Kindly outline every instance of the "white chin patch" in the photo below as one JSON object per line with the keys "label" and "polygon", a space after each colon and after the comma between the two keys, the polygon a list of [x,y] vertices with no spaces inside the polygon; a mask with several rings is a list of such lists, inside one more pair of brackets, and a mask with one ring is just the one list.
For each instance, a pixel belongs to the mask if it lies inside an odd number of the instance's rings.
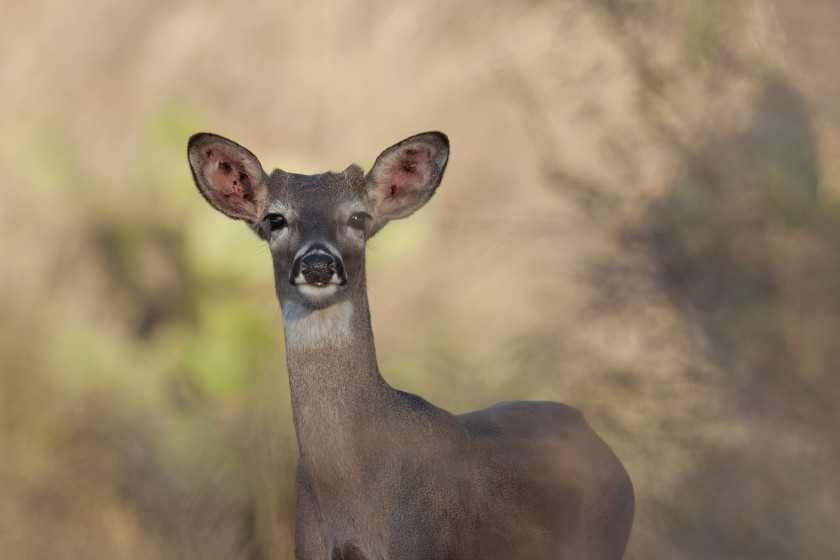
{"label": "white chin patch", "polygon": [[308,298],[315,300],[329,297],[335,294],[338,290],[338,285],[330,283],[323,286],[317,286],[310,284],[297,284],[296,288],[300,294]]}
{"label": "white chin patch", "polygon": [[296,349],[325,347],[346,345],[350,341],[351,327],[351,321],[354,309],[353,303],[349,301],[342,302],[325,308],[313,310],[287,299],[281,304],[287,351],[292,351]]}

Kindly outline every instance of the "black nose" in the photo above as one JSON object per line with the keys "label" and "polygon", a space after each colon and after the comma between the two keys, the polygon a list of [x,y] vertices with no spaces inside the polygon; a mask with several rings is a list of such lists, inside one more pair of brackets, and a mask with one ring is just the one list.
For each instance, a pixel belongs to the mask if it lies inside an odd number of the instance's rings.
{"label": "black nose", "polygon": [[310,277],[325,278],[324,282],[329,281],[335,271],[335,260],[331,255],[320,252],[315,253],[310,253],[304,256],[301,261],[301,272],[308,281],[310,281]]}
{"label": "black nose", "polygon": [[337,281],[341,285],[345,284],[344,270],[340,258],[334,256],[326,247],[316,246],[309,249],[306,254],[300,257],[294,262],[289,279],[292,284],[298,284],[302,278],[307,284],[322,285]]}

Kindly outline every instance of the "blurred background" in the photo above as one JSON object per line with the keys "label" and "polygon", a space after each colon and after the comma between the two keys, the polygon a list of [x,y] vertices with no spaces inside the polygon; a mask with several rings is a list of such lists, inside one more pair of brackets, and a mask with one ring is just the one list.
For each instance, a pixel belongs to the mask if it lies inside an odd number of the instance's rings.
{"label": "blurred background", "polygon": [[189,134],[207,130],[233,138],[256,153],[266,167],[301,172],[343,169],[354,160],[368,168],[382,149],[412,134],[440,128],[453,143],[449,168],[434,201],[410,220],[392,224],[369,243],[369,285],[381,368],[388,382],[457,413],[512,399],[554,399],[577,406],[622,459],[636,485],[637,513],[627,559],[840,559],[840,250],[840,11],[833,0],[544,0],[232,2],[217,1],[2,0],[0,27],[0,532],[0,557],[11,559],[291,559],[295,459],[279,308],[274,298],[269,253],[247,228],[211,210],[193,186],[184,151]]}

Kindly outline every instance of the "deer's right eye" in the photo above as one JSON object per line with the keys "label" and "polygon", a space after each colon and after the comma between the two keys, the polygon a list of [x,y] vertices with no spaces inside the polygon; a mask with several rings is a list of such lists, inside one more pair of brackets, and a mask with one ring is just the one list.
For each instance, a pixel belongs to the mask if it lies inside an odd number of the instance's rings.
{"label": "deer's right eye", "polygon": [[281,229],[286,226],[286,220],[282,215],[278,214],[270,214],[266,216],[265,220],[268,224],[271,231],[277,230]]}

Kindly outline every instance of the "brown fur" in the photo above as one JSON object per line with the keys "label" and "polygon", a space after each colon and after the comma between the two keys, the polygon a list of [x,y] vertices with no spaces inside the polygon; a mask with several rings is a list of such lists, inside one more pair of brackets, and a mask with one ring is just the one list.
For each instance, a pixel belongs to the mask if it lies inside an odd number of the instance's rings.
{"label": "brown fur", "polygon": [[[364,261],[364,242],[390,220],[411,214],[430,199],[440,182],[448,156],[448,139],[438,132],[414,136],[383,151],[366,177],[356,165],[342,172],[305,176],[276,171],[267,176],[253,155],[232,142],[212,135],[196,135],[190,142],[190,160],[199,190],[221,212],[246,221],[269,243],[274,261],[277,296],[283,308],[293,415],[300,453],[296,482],[297,504],[295,557],[299,560],[565,559],[570,560],[620,559],[623,555],[633,518],[633,487],[619,460],[573,407],[554,402],[508,402],[456,417],[419,397],[393,389],[384,381],[377,366],[367,301]],[[346,272],[346,284],[330,296],[316,301],[289,281],[289,268],[296,255],[312,243],[334,248]],[[363,231],[347,226],[348,216],[363,210],[373,218]],[[272,230],[264,218],[279,208],[286,212],[286,228]],[[230,172],[217,162],[229,162]]]}

